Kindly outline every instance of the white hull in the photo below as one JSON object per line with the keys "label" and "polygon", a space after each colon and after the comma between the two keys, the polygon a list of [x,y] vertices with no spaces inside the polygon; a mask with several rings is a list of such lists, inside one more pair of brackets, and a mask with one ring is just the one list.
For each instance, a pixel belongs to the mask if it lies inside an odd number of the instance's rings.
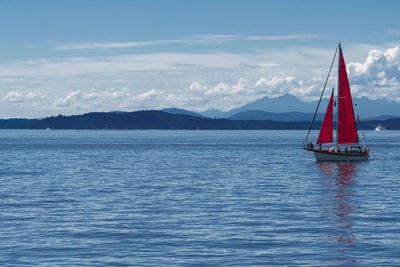
{"label": "white hull", "polygon": [[365,161],[369,160],[369,153],[337,153],[333,152],[323,151],[314,150],[314,155],[317,161]]}

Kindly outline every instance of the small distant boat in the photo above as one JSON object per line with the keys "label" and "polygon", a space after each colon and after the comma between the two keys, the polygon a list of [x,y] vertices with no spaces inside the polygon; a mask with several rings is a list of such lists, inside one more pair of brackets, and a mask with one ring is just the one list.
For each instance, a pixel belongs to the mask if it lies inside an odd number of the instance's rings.
{"label": "small distant boat", "polygon": [[378,125],[375,129],[375,131],[384,131],[387,129],[382,125]]}
{"label": "small distant boat", "polygon": [[[354,110],[348,78],[342,51],[341,44],[339,43],[334,56],[320,99],[306,138],[302,148],[308,151],[312,151],[317,161],[365,161],[369,159],[370,150],[364,141],[364,145],[360,144]],[[324,92],[328,81],[331,70],[337,54],[339,51],[338,62],[338,84],[337,88],[338,94],[336,103],[334,103],[334,88],[332,91],[330,99],[316,144],[311,143],[307,143],[308,138],[314,122]],[[336,142],[333,144],[333,109],[335,105],[337,108],[337,117]],[[323,149],[323,144],[331,144],[329,149]]]}

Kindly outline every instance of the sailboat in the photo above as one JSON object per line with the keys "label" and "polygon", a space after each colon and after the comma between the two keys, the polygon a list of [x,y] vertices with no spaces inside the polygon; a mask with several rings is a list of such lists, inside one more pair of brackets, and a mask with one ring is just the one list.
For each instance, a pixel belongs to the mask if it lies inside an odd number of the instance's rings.
{"label": "sailboat", "polygon": [[[306,138],[302,148],[308,151],[313,151],[316,161],[364,161],[369,160],[370,150],[365,141],[362,146],[359,139],[352,98],[345,64],[342,51],[341,44],[339,43],[329,70],[328,75],[311,124]],[[338,54],[338,77],[337,94],[336,103],[334,100],[334,88],[332,91],[324,119],[319,134],[316,145],[307,142],[311,130],[322,98],[337,54]],[[337,122],[335,144],[333,140],[333,110],[336,105],[336,124]],[[330,148],[323,148],[325,144],[330,144]],[[366,138],[363,133],[362,138]]]}
{"label": "sailboat", "polygon": [[375,131],[384,131],[387,129],[382,125],[381,124],[379,125],[375,128]]}

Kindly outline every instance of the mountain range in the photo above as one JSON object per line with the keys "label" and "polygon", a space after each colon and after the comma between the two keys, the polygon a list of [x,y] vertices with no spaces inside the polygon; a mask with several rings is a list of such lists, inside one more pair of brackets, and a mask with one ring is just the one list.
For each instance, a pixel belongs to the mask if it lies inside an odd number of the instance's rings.
{"label": "mountain range", "polygon": [[[102,129],[116,129],[139,130],[157,129],[170,130],[195,130],[199,129],[204,130],[307,130],[310,125],[310,121],[282,121],[260,120],[244,120],[214,119],[210,118],[179,114],[173,114],[162,111],[150,110],[145,111],[125,112],[96,112],[77,115],[65,116],[61,115],[49,117],[41,119],[0,119],[0,129],[85,129],[89,130]],[[358,125],[359,130],[373,130],[377,125],[381,125],[390,130],[400,130],[400,119],[393,119],[381,121],[361,121]],[[322,123],[320,120],[313,124],[313,129],[319,129]]]}
{"label": "mountain range", "polygon": [[[221,130],[255,130],[260,129],[273,130],[282,130],[286,129],[299,130],[308,129],[311,121],[314,116],[313,110],[317,102],[304,102],[291,95],[285,95],[277,98],[262,98],[238,108],[225,112],[214,110],[199,113],[177,108],[170,108],[159,111],[151,110],[128,112],[123,111],[101,112],[95,112],[79,115],[65,116],[61,115],[48,117],[41,119],[0,119],[0,129],[181,129],[194,130],[198,129]],[[373,130],[377,125],[382,125],[386,128],[392,130],[400,130],[400,103],[383,99],[373,100],[366,98],[356,98],[354,102],[364,109],[359,112],[369,119],[362,119],[358,124],[359,129]],[[313,128],[318,130],[322,124],[323,112],[326,108],[327,100],[323,100],[321,106],[321,113],[316,113],[316,121]],[[276,110],[276,112],[269,111]]]}
{"label": "mountain range", "polygon": [[[308,121],[312,120],[318,101],[304,102],[295,96],[290,94],[286,94],[279,97],[271,98],[267,96],[226,112],[215,109],[208,110],[200,112],[195,112],[177,108],[169,109],[165,109],[162,111],[178,114],[185,114],[194,116],[214,118],[225,118],[239,120],[265,120],[288,121]],[[360,115],[361,120],[383,120],[396,118],[400,118],[400,103],[395,101],[389,101],[385,99],[379,99],[373,100],[366,97],[352,99],[355,105],[355,113]],[[328,103],[328,99],[322,99],[318,113],[316,117],[317,120],[322,120]]]}

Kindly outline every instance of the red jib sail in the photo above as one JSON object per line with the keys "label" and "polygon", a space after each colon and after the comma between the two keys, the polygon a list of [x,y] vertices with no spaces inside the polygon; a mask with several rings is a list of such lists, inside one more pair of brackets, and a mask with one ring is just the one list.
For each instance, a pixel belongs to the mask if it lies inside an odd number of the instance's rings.
{"label": "red jib sail", "polygon": [[332,143],[333,141],[333,98],[334,92],[332,91],[331,97],[328,105],[324,119],[319,135],[317,142],[317,144]]}
{"label": "red jib sail", "polygon": [[351,95],[349,83],[344,60],[341,48],[339,50],[339,101],[338,110],[339,114],[338,123],[338,143],[343,144],[355,143],[359,142],[358,134]]}

